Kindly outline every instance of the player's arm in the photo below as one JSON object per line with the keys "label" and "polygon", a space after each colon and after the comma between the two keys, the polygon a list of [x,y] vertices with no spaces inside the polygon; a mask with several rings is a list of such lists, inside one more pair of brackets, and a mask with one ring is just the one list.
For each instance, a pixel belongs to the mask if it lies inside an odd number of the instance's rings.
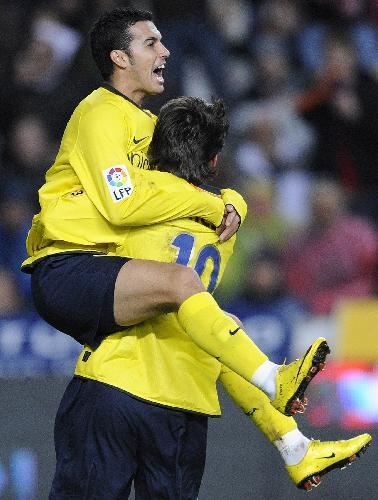
{"label": "player's arm", "polygon": [[[169,173],[145,170],[132,166],[127,157],[127,145],[129,133],[124,113],[114,105],[104,104],[101,109],[85,112],[81,118],[76,144],[70,158],[85,191],[101,214],[115,226],[132,226],[147,225],[192,216],[200,217],[217,226],[221,224],[224,211],[224,204],[221,197],[212,196],[197,189],[185,181]],[[122,166],[120,173],[127,182],[123,191],[119,186],[114,191],[107,177],[111,167]]]}

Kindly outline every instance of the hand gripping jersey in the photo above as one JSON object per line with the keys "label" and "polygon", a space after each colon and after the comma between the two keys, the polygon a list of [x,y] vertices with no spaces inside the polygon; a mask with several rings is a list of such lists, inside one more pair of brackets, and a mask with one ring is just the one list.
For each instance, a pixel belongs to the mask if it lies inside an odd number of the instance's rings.
{"label": "hand gripping jersey", "polygon": [[[221,365],[217,360],[198,347],[180,327],[175,313],[163,315],[107,337],[95,351],[85,347],[77,363],[75,374],[100,381],[119,388],[137,397],[169,407],[178,408],[210,415],[220,415],[220,410],[216,386],[216,381],[220,373]],[[232,251],[235,238],[220,244],[214,230],[197,221],[186,219],[174,221],[142,228],[129,229],[125,231],[124,246],[118,248],[120,255],[169,262],[175,262],[193,267],[198,273],[207,289],[212,292],[219,282]]]}
{"label": "hand gripping jersey", "polygon": [[[147,225],[189,216],[199,216],[216,225],[220,224],[223,215],[225,198],[211,197],[187,182],[169,173],[148,170],[147,150],[153,133],[156,117],[138,106],[110,86],[104,85],[89,95],[78,105],[67,125],[56,160],[46,175],[46,182],[39,191],[41,210],[34,218],[27,241],[28,259],[23,263],[24,269],[38,259],[57,252],[76,250],[98,251],[106,253],[116,251],[116,247],[123,242],[125,226]],[[237,206],[238,201],[233,199],[231,190],[225,190],[232,196],[228,202]]]}

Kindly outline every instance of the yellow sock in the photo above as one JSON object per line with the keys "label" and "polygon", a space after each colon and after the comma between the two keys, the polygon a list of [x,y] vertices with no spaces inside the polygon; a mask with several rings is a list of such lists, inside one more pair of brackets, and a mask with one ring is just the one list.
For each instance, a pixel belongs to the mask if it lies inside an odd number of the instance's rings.
{"label": "yellow sock", "polygon": [[196,344],[209,354],[217,358],[222,363],[250,382],[253,374],[258,367],[268,359],[231,317],[222,311],[210,293],[202,292],[192,296],[183,302],[178,311],[178,319],[181,325]]}
{"label": "yellow sock", "polygon": [[259,389],[253,385],[248,383],[236,373],[222,366],[220,377],[222,384],[227,392],[233,400],[243,411],[257,427],[261,430],[272,444],[279,440],[289,432],[297,428],[297,424],[293,418],[284,415],[277,410],[272,406],[268,397]]}

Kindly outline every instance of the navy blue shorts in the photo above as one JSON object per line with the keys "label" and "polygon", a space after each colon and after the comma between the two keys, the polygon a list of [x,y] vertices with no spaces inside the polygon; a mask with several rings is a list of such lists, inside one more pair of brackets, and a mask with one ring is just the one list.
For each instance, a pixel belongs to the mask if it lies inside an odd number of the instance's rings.
{"label": "navy blue shorts", "polygon": [[133,397],[121,390],[93,380],[74,377],[66,389],[57,414],[54,434],[57,463],[49,500],[77,499],[84,500],[124,500],[128,498],[133,480],[136,500],[193,500],[197,498],[205,465],[208,417],[158,406]]}
{"label": "navy blue shorts", "polygon": [[114,320],[114,295],[115,281],[122,266],[131,259],[122,257],[110,256],[85,252],[68,252],[53,255],[42,259],[35,264],[31,271],[31,281],[33,302],[38,312],[43,319],[60,331],[69,335],[82,344],[86,344],[93,348],[98,347],[104,337],[123,329]]}

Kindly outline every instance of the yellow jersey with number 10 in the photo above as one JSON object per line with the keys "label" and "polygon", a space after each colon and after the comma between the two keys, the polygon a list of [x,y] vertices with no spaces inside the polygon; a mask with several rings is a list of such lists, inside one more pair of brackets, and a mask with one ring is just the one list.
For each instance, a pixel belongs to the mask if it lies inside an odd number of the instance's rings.
{"label": "yellow jersey with number 10", "polygon": [[[221,364],[214,358],[198,347],[193,342],[180,326],[175,313],[170,313],[128,328],[124,331],[107,337],[95,351],[85,347],[77,363],[75,374],[112,385],[140,398],[169,407],[182,409],[209,415],[220,415],[220,410],[216,386],[216,381],[220,372]],[[219,283],[233,248],[235,237],[220,245],[214,230],[189,218],[175,221],[143,228],[135,228],[125,232],[124,246],[119,248],[119,254],[138,258],[169,262],[175,262],[193,267],[198,273],[207,288],[211,293]]]}

